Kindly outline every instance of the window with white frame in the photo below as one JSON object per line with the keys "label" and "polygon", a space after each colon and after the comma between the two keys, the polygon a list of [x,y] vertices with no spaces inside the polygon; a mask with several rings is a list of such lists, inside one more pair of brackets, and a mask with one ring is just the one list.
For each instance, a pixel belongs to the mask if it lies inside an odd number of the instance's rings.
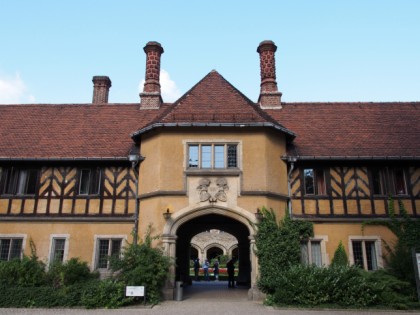
{"label": "window with white frame", "polygon": [[326,252],[325,243],[327,240],[327,236],[315,236],[317,237],[301,242],[301,263],[307,265],[315,265],[319,267],[328,264],[327,260],[327,256]]}
{"label": "window with white frame", "polygon": [[188,151],[187,168],[192,169],[217,169],[238,168],[238,145],[235,143],[189,143],[188,146]]}
{"label": "window with white frame", "polygon": [[51,235],[50,240],[51,245],[50,250],[50,264],[57,262],[61,263],[65,261],[67,259],[68,247],[68,243],[69,235],[65,235],[59,234],[61,235]]}
{"label": "window with white frame", "polygon": [[96,242],[96,262],[95,267],[98,269],[109,269],[109,258],[113,256],[121,256],[122,243],[123,239],[118,237],[107,238],[99,237]]}
{"label": "window with white frame", "polygon": [[6,237],[0,236],[0,260],[7,261],[9,261],[16,258],[21,258],[22,252],[23,241],[23,237]]}
{"label": "window with white frame", "polygon": [[350,238],[351,259],[353,264],[358,266],[366,270],[376,270],[381,267],[380,254],[380,244],[379,239],[375,238]]}

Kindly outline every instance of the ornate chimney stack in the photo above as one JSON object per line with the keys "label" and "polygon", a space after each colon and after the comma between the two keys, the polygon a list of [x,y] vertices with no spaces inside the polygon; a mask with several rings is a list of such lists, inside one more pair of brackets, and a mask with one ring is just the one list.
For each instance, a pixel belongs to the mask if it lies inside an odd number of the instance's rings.
{"label": "ornate chimney stack", "polygon": [[260,55],[260,69],[261,77],[260,94],[258,102],[261,108],[266,109],[281,109],[281,99],[282,93],[278,91],[276,79],[275,60],[275,53],[278,47],[271,41],[267,40],[260,43],[258,47],[257,51]]}
{"label": "ornate chimney stack", "polygon": [[92,101],[93,104],[99,104],[108,103],[109,90],[111,86],[111,81],[109,77],[107,76],[94,76],[92,80],[94,84],[93,96]]}
{"label": "ornate chimney stack", "polygon": [[146,65],[145,82],[144,86],[143,91],[140,95],[141,100],[140,105],[140,109],[158,109],[162,103],[161,91],[160,86],[160,61],[161,55],[164,51],[159,42],[150,41],[152,42],[148,42],[144,48],[144,52],[146,53]]}

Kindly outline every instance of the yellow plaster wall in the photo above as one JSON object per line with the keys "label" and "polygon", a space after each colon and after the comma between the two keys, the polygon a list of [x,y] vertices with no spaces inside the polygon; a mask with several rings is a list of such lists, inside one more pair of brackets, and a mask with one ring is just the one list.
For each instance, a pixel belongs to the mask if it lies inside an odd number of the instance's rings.
{"label": "yellow plaster wall", "polygon": [[68,258],[77,257],[87,262],[91,267],[94,250],[94,235],[127,235],[127,240],[131,241],[131,232],[133,227],[133,223],[95,223],[91,222],[87,223],[72,223],[50,222],[35,222],[37,223],[22,222],[18,223],[14,222],[4,222],[0,224],[0,234],[22,234],[26,235],[26,243],[24,244],[24,254],[31,255],[29,243],[30,239],[32,239],[36,247],[38,257],[45,262],[48,262],[48,258],[50,247],[50,235],[55,234],[69,234],[69,245]]}
{"label": "yellow plaster wall", "polygon": [[287,174],[286,165],[280,158],[285,151],[285,139],[281,134],[265,130],[242,131],[230,128],[225,131],[218,129],[194,129],[194,131],[168,131],[146,135],[142,140],[141,153],[145,158],[140,167],[139,195],[160,191],[179,191],[185,189],[184,172],[186,163],[185,159],[188,153],[185,141],[197,142],[210,141],[219,142],[240,141],[241,147],[238,157],[242,166],[242,190],[253,191],[259,190],[287,194]]}
{"label": "yellow plaster wall", "polygon": [[[393,244],[397,238],[385,227],[379,226],[365,226],[363,231],[361,223],[352,223],[339,222],[335,223],[318,223],[314,224],[314,235],[328,235],[328,240],[326,243],[326,251],[329,257],[330,264],[333,257],[334,257],[334,253],[338,246],[340,241],[341,240],[346,250],[347,255],[349,256],[349,236],[377,236],[381,240],[385,240],[389,244]],[[382,242],[382,253],[383,255],[387,252],[384,247],[384,242]],[[383,261],[384,265],[385,261]]]}

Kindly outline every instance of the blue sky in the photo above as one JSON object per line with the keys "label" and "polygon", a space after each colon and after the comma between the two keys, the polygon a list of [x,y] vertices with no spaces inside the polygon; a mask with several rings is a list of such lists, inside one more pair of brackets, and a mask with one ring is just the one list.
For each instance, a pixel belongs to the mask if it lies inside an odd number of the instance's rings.
{"label": "blue sky", "polygon": [[278,47],[276,55],[277,82],[284,102],[363,101],[420,101],[420,1],[414,0],[244,0],[180,1],[161,0],[103,1],[85,0],[58,1],[48,0],[0,0],[0,104],[19,103],[89,103],[92,99],[92,76],[97,75],[108,75],[112,81],[109,101],[113,103],[139,103],[139,84],[144,79],[145,65],[144,45],[149,41],[160,41],[165,51],[161,59],[163,99],[168,102],[174,101],[212,70],[216,70],[253,101],[257,101],[260,83],[258,45],[263,40],[273,40]]}

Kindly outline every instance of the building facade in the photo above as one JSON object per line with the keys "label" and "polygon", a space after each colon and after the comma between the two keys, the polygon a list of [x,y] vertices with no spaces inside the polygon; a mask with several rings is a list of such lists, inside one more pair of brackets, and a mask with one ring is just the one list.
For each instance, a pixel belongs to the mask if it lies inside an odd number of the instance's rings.
{"label": "building facade", "polygon": [[156,245],[163,247],[166,254],[176,260],[164,292],[166,298],[171,298],[175,281],[188,279],[192,237],[202,232],[217,228],[236,237],[239,260],[238,282],[249,285],[251,298],[257,298],[258,261],[255,255],[255,234],[259,208],[264,207],[273,209],[279,219],[287,213],[294,219],[309,220],[314,223],[314,238],[302,244],[302,262],[328,266],[340,241],[344,244],[351,263],[371,271],[383,267],[384,240],[390,245],[396,238],[385,227],[369,226],[362,229],[362,223],[369,219],[386,219],[389,195],[396,202],[402,202],[410,215],[418,219],[420,212],[420,102],[368,103],[282,103],[276,80],[275,58],[276,46],[272,41],[263,41],[257,49],[260,59],[261,92],[257,102],[251,101],[216,71],[209,73],[174,103],[164,103],[161,96],[159,74],[163,48],[158,42],[148,42],[144,48],[146,55],[145,85],[138,104],[108,104],[111,81],[107,76],[95,76],[92,104],[41,104],[0,106],[0,259],[7,260],[30,253],[31,244],[35,245],[38,256],[48,264],[53,261],[78,257],[105,276],[109,271],[108,256],[120,254],[127,242],[132,242],[135,235],[141,238],[150,225],[154,234],[162,235]]}

